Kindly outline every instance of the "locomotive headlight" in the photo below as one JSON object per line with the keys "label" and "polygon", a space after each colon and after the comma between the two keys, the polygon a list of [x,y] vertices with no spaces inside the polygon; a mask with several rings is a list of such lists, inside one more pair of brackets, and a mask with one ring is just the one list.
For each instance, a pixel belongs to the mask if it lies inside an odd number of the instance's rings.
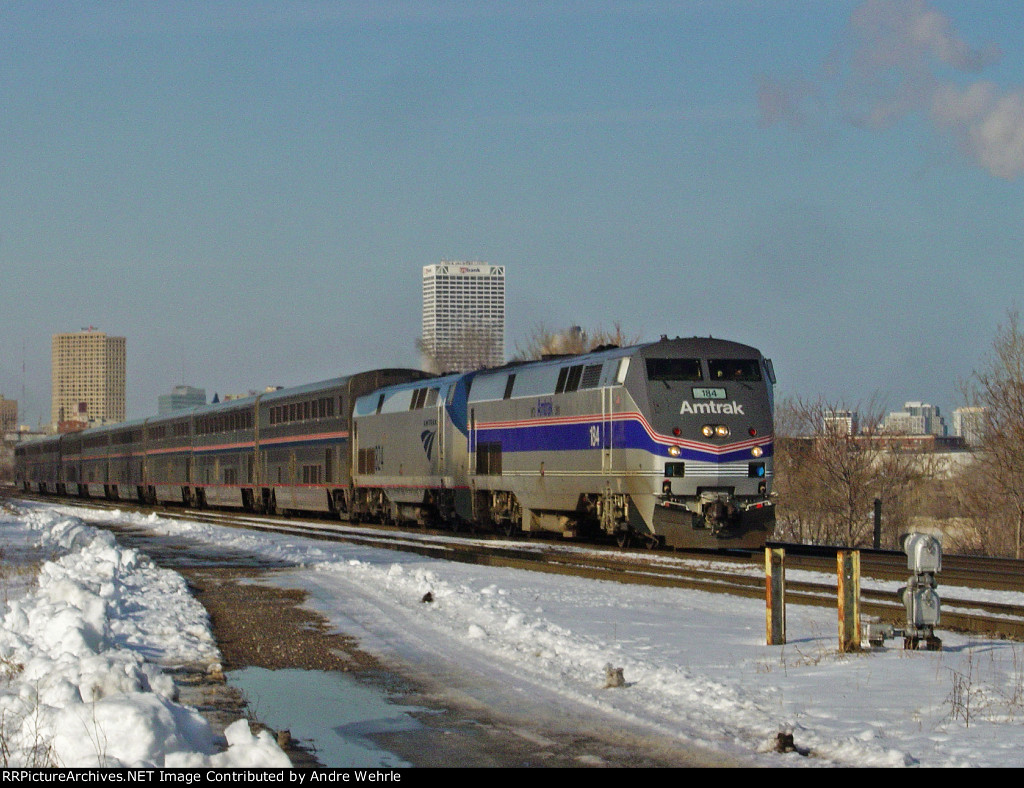
{"label": "locomotive headlight", "polygon": [[724,425],[717,425],[715,428],[715,433],[717,437],[726,437],[731,433],[728,427]]}
{"label": "locomotive headlight", "polygon": [[668,451],[669,455],[673,457],[679,457],[681,454],[681,449],[677,446],[669,446]]}
{"label": "locomotive headlight", "polygon": [[713,425],[706,425],[702,427],[702,433],[705,437],[709,438],[713,437],[715,433],[715,429]]}
{"label": "locomotive headlight", "polygon": [[763,450],[760,446],[752,447],[751,453],[753,457],[758,458],[763,455]]}

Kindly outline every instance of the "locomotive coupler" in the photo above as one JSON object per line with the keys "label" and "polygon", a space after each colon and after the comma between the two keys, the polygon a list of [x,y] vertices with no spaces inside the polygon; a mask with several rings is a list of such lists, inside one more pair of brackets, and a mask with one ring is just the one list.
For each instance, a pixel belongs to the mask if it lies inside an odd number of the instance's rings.
{"label": "locomotive coupler", "polygon": [[715,534],[733,524],[738,514],[738,509],[728,495],[719,493],[701,492],[700,507],[701,513],[708,528]]}

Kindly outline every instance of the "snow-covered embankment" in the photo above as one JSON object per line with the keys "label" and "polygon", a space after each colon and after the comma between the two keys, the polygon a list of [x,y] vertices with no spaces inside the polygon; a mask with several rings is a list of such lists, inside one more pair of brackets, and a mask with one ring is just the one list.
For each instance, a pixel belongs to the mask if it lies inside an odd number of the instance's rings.
{"label": "snow-covered embankment", "polygon": [[40,566],[36,585],[6,604],[0,631],[0,766],[99,766],[212,767],[290,766],[288,758],[266,731],[253,736],[245,719],[235,722],[226,730],[228,748],[220,752],[212,729],[196,710],[175,703],[175,684],[159,665],[216,664],[220,658],[204,608],[190,596],[182,576],[160,568],[136,550],[120,548],[110,533],[87,526],[79,519],[45,511],[0,513],[0,523],[8,533],[22,531],[28,539],[32,535],[56,556]]}

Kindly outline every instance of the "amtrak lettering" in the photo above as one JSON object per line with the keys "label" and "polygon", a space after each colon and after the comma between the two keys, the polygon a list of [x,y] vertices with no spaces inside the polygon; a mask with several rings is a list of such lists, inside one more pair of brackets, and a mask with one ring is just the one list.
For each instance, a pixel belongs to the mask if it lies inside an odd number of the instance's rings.
{"label": "amtrak lettering", "polygon": [[683,401],[680,414],[722,414],[745,415],[742,405],[734,400],[730,403],[710,402],[704,402],[692,403],[689,401]]}

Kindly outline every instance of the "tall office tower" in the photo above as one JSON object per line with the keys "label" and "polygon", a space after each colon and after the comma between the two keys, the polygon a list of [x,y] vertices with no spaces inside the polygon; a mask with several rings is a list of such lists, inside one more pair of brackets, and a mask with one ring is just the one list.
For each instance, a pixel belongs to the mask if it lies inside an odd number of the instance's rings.
{"label": "tall office tower", "polygon": [[91,327],[78,333],[52,335],[52,390],[51,421],[55,425],[65,422],[78,422],[93,426],[109,423],[116,423],[125,421],[126,383],[126,341],[124,337],[111,337]]}
{"label": "tall office tower", "polygon": [[504,365],[505,301],[505,267],[478,262],[444,262],[423,267],[423,295],[422,348],[426,363],[434,372],[460,371]]}

